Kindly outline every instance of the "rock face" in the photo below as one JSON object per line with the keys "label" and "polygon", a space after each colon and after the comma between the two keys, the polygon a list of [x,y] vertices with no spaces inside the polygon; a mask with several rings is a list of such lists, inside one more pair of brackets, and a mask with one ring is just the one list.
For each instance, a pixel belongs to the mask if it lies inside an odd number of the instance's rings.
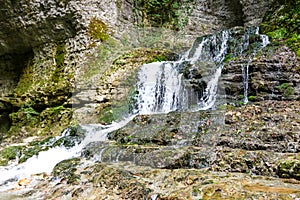
{"label": "rock face", "polygon": [[[115,31],[115,35],[120,35],[133,25],[135,21],[133,10],[134,6],[132,1],[113,1],[109,0],[101,1],[91,0],[83,2],[75,0],[62,1],[54,0],[43,2],[36,0],[28,1],[22,0],[20,1],[2,1],[0,5],[2,11],[0,15],[1,22],[0,41],[0,66],[6,73],[1,76],[1,96],[9,94],[16,85],[21,71],[25,68],[28,61],[34,56],[40,57],[39,54],[44,57],[43,52],[37,51],[50,44],[57,44],[62,43],[66,44],[66,54],[71,56],[66,56],[65,63],[73,64],[82,61],[84,53],[88,49],[91,42],[86,32],[92,18],[100,19]],[[218,1],[195,1],[191,7],[191,16],[183,16],[190,19],[189,20],[186,30],[189,35],[197,35],[205,33],[211,33],[212,31],[244,24],[258,25],[265,11],[270,3],[270,1],[260,1],[259,3],[250,1],[240,1],[236,0],[228,1],[220,0]],[[47,65],[44,60],[38,60],[48,67],[45,68],[51,67],[51,62]],[[46,50],[55,55],[55,48]],[[245,20],[242,16],[246,16]]]}
{"label": "rock face", "polygon": [[53,67],[54,63],[47,63],[56,55],[56,49],[50,47],[59,44],[65,44],[65,64],[72,65],[78,65],[83,60],[82,55],[90,48],[88,47],[92,42],[87,33],[88,27],[92,18],[98,18],[116,29],[124,30],[127,24],[132,24],[130,9],[120,9],[126,7],[128,3],[121,1],[118,8],[115,1],[103,1],[99,2],[94,0],[82,2],[76,1],[56,1],[54,0],[45,2],[37,1],[23,1],[2,1],[0,6],[3,11],[0,16],[1,22],[0,41],[0,57],[1,69],[9,73],[1,75],[2,84],[1,96],[9,94],[16,85],[19,77],[22,71],[27,65],[27,61],[31,60],[33,56],[37,58],[34,62],[43,65],[42,73]]}
{"label": "rock face", "polygon": [[[133,25],[141,25],[149,19],[140,20],[140,12],[142,8],[132,0],[106,0],[102,1],[94,0],[83,1],[71,0],[64,1],[58,0],[44,1],[32,0],[9,1],[5,0],[0,3],[1,10],[0,49],[0,89],[1,103],[7,105],[1,109],[6,111],[0,117],[7,120],[1,120],[1,126],[6,127],[17,124],[23,120],[10,121],[14,119],[7,119],[13,109],[16,113],[20,107],[32,107],[38,114],[46,109],[61,106],[68,107],[72,106],[71,96],[74,89],[82,90],[82,86],[79,86],[77,78],[83,75],[79,72],[85,69],[81,66],[88,66],[92,55],[97,55],[99,48],[104,40],[113,35],[114,39],[126,38],[130,40],[140,40],[139,29],[132,31]],[[258,2],[233,0],[229,1],[206,1],[199,0],[191,2],[185,2],[184,6],[176,9],[181,13],[179,19],[181,24],[180,29],[184,29],[187,35],[193,38],[213,31],[238,25],[258,25],[271,0],[266,0]],[[91,91],[84,91],[77,96],[80,104],[85,104],[86,99],[96,102],[99,100],[87,98]],[[92,94],[95,94],[95,85],[83,87],[93,88]],[[98,64],[99,68],[106,64]],[[43,122],[43,126],[49,122]],[[173,45],[165,41],[168,45]],[[97,78],[92,81],[97,82]],[[22,116],[18,114],[14,116]]]}
{"label": "rock face", "polygon": [[271,4],[273,0],[265,0],[261,1],[253,0],[218,0],[214,1],[210,0],[195,0],[193,4],[194,5],[190,16],[188,22],[186,29],[187,33],[192,35],[197,34],[202,32],[207,34],[212,32],[218,30],[225,28],[230,28],[236,26],[258,26],[262,20],[266,11]]}
{"label": "rock face", "polygon": [[248,97],[250,101],[277,100],[299,100],[300,83],[299,82],[299,58],[289,49],[286,47],[273,46],[271,45],[254,57],[253,56],[231,60],[224,68],[222,72],[221,82],[225,87],[226,94],[228,99],[237,100],[243,100],[244,96],[244,81],[245,75],[243,71],[248,66],[249,74]]}
{"label": "rock face", "polygon": [[[244,99],[243,70],[248,65],[248,100],[253,103],[243,106],[220,106],[214,111],[204,111],[189,113],[174,112],[161,115],[137,115],[127,126],[108,134],[109,141],[89,143],[79,157],[63,161],[57,164],[52,174],[33,177],[37,184],[33,188],[27,187],[22,197],[40,198],[117,199],[244,199],[296,199],[300,198],[300,164],[299,159],[300,117],[299,98],[300,94],[299,59],[287,48],[283,46],[270,45],[257,54],[227,59],[221,80],[227,99],[237,102]],[[127,72],[136,69],[139,63],[155,59],[160,60],[165,54],[161,51],[154,51],[137,49],[117,59],[113,58],[114,65],[105,66],[106,62],[96,63],[96,69],[105,75],[101,80],[91,74],[90,85],[78,85],[78,78],[84,70],[91,71],[89,55],[99,54],[103,57],[107,52],[103,43],[112,36],[117,40],[126,35],[133,24],[141,21],[133,10],[138,9],[132,0],[90,0],[86,1],[72,0],[52,0],[48,1],[30,0],[3,0],[0,4],[1,11],[0,46],[0,68],[3,72],[0,76],[0,133],[12,133],[2,135],[5,139],[9,137],[17,141],[29,135],[27,128],[36,136],[55,135],[65,126],[69,126],[72,115],[70,98],[75,89],[87,89],[76,94],[76,106],[93,101],[100,103],[99,110],[104,112],[103,123],[107,117],[104,108],[106,104],[111,106],[111,99],[123,97],[124,90],[117,91],[116,87],[125,83],[119,82],[131,78]],[[234,26],[253,25],[259,24],[267,8],[274,1],[268,0],[259,1],[251,0],[220,0],[214,1],[195,0],[191,5],[191,10],[181,17],[189,16],[185,30],[189,36],[194,37],[217,30]],[[57,146],[71,147],[84,138],[84,132],[74,130],[55,142],[52,137],[23,146],[11,146],[1,151],[1,165],[6,165],[18,155],[23,155],[19,161],[22,162],[41,151]],[[201,73],[195,68],[182,75],[194,78],[201,78]],[[19,198],[12,189],[9,194],[0,194],[0,198]],[[90,94],[91,90],[98,95],[99,99],[93,99]],[[93,87],[98,80],[102,87]],[[128,65],[130,59],[134,65]],[[255,37],[249,40],[257,41]],[[103,47],[101,52],[97,47]],[[85,113],[90,116],[89,110]]]}

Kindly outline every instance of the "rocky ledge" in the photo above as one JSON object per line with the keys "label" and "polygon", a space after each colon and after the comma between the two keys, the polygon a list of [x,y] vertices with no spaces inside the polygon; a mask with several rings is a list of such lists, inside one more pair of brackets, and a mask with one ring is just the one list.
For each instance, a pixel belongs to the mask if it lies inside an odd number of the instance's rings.
{"label": "rocky ledge", "polygon": [[38,198],[53,199],[73,198],[78,199],[142,199],[255,199],[263,198],[268,199],[295,199],[300,198],[300,156],[299,152],[300,124],[300,101],[271,101],[257,102],[242,106],[226,106],[214,111],[202,111],[191,113],[172,113],[161,115],[138,115],[126,126],[108,135],[111,141],[90,143],[84,150],[80,157],[62,161],[55,166],[52,175],[32,176],[32,181],[26,184],[27,190],[17,190],[26,186],[21,184],[10,193],[25,198],[33,195]]}

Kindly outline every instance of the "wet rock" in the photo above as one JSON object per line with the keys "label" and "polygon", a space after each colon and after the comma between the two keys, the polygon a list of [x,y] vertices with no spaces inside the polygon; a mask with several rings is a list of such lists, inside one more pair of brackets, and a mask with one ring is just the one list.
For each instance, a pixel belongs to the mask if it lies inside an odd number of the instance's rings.
{"label": "wet rock", "polygon": [[135,144],[145,144],[152,143],[162,145],[180,145],[187,144],[191,143],[193,138],[195,138],[203,133],[206,133],[209,127],[217,126],[223,123],[222,119],[223,113],[213,112],[201,111],[199,112],[188,113],[180,112],[174,112],[166,114],[148,115],[138,115],[130,122],[124,127],[118,130],[108,134],[108,138],[115,140],[120,143],[124,144],[128,143]]}
{"label": "wet rock", "polygon": [[[116,195],[121,198],[130,199],[139,198],[143,198],[147,196],[150,190],[146,188],[144,184],[142,184],[138,181],[135,179],[133,174],[127,171],[120,169],[115,168],[99,164],[94,166],[93,167],[93,179],[92,179],[94,188],[100,188],[98,189],[105,188],[106,190],[110,190],[110,192],[107,192],[105,196],[111,194],[116,197]],[[113,189],[116,193],[113,195]]]}
{"label": "wet rock", "polygon": [[1,166],[5,166],[9,164],[7,163],[12,160],[14,160],[19,156],[20,156],[21,151],[22,147],[18,146],[12,146],[1,150],[0,153],[1,157],[0,155],[0,164]]}
{"label": "wet rock", "polygon": [[233,148],[239,148],[249,150],[264,150],[280,152],[299,152],[299,110],[298,101],[291,101],[287,102],[277,101],[266,101],[257,103],[254,105],[249,105],[231,110],[230,108],[225,115],[226,116],[225,121],[226,125],[224,131],[220,134],[216,145],[225,146]]}
{"label": "wet rock", "polygon": [[62,137],[55,141],[52,146],[54,147],[57,146],[63,146],[67,148],[70,148],[80,143],[83,139],[85,135],[85,131],[79,126],[72,126],[64,130]]}
{"label": "wet rock", "polygon": [[299,95],[299,74],[297,71],[297,67],[299,64],[299,59],[291,50],[286,47],[274,46],[270,45],[257,54],[249,64],[249,60],[253,58],[240,58],[232,60],[226,66],[225,64],[223,72],[221,80],[225,86],[225,90],[229,100],[236,100],[234,101],[243,100],[239,96],[244,94],[243,84],[241,79],[236,79],[237,76],[242,77],[243,75],[243,68],[248,65],[249,69],[249,84],[248,97],[251,97],[250,101],[277,100],[297,100]]}
{"label": "wet rock", "polygon": [[55,166],[52,173],[55,178],[57,178],[61,179],[60,182],[65,182],[68,184],[78,184],[80,180],[80,176],[76,174],[77,169],[80,162],[80,158],[71,158],[73,159],[64,160],[55,165]]}

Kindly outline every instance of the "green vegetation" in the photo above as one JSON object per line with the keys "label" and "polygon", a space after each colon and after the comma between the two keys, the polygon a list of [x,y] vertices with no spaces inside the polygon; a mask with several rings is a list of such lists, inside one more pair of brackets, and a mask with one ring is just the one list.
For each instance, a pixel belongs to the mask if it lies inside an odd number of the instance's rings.
{"label": "green vegetation", "polygon": [[31,107],[24,107],[26,108],[22,108],[25,114],[26,114],[26,118],[29,120],[34,120],[35,118],[35,116],[39,116],[39,113],[36,111]]}
{"label": "green vegetation", "polygon": [[227,62],[231,60],[232,59],[232,55],[231,54],[227,54],[224,59],[223,62]]}
{"label": "green vegetation", "polygon": [[7,165],[9,161],[14,160],[18,157],[19,158],[18,162],[20,163],[24,162],[31,157],[39,154],[39,152],[48,150],[49,149],[58,146],[63,146],[67,148],[71,148],[83,138],[85,133],[83,129],[80,128],[82,127],[77,126],[73,126],[66,129],[63,136],[57,139],[57,138],[51,136],[39,141],[35,141],[28,143],[30,144],[19,146],[12,146],[5,148],[4,149],[0,151],[0,166],[3,165],[1,166]]}
{"label": "green vegetation", "polygon": [[96,39],[100,39],[102,42],[107,40],[109,37],[109,31],[107,25],[101,20],[96,18],[92,18],[89,25],[88,30],[88,34],[94,38]]}
{"label": "green vegetation", "polygon": [[300,166],[300,160],[298,159],[287,159],[289,160],[284,160],[280,161],[277,167],[277,175],[282,178],[294,178],[298,180],[300,180],[300,176],[299,172]]}
{"label": "green vegetation", "polygon": [[294,88],[288,83],[284,83],[276,87],[278,89],[282,92],[285,97],[289,97],[289,96],[294,94]]}
{"label": "green vegetation", "polygon": [[134,10],[137,19],[140,19],[138,25],[147,26],[161,27],[163,26],[175,29],[182,29],[187,23],[189,14],[190,14],[192,9],[190,4],[194,1],[182,0],[134,0]]}
{"label": "green vegetation", "polygon": [[75,173],[77,169],[80,162],[80,158],[73,158],[65,160],[64,160],[60,162],[57,164],[56,165],[53,170],[53,174],[56,178],[57,177],[67,180],[67,183],[70,184],[78,184],[80,180],[80,175],[76,173]]}
{"label": "green vegetation", "polygon": [[33,60],[31,60],[27,63],[26,67],[24,67],[19,81],[18,84],[14,90],[14,91],[17,95],[21,95],[28,91],[31,86],[33,83],[33,75],[32,77],[33,71]]}
{"label": "green vegetation", "polygon": [[250,96],[249,95],[248,100],[251,101],[255,100],[255,96]]}
{"label": "green vegetation", "polygon": [[11,146],[9,147],[8,147],[4,149],[0,152],[0,166],[4,166],[8,164],[9,161],[14,160],[20,155],[20,152],[22,147],[18,146]]}
{"label": "green vegetation", "polygon": [[58,114],[67,109],[62,105],[60,105],[55,107],[49,108],[49,113],[50,115],[54,114]]}
{"label": "green vegetation", "polygon": [[266,34],[271,38],[273,42],[284,43],[293,50],[294,50],[298,57],[300,54],[300,35],[299,31],[300,17],[300,1],[291,1],[279,0],[277,6],[274,6],[274,10],[269,11],[266,16],[263,23],[262,22],[261,28],[262,32]]}
{"label": "green vegetation", "polygon": [[57,45],[56,51],[55,62],[56,60],[56,65],[58,66],[62,66],[64,64],[65,54],[65,46],[64,44],[61,44]]}
{"label": "green vegetation", "polygon": [[128,102],[122,102],[120,103],[116,103],[101,110],[99,119],[101,123],[105,123],[104,124],[119,120],[123,118],[123,116],[129,112],[129,107]]}

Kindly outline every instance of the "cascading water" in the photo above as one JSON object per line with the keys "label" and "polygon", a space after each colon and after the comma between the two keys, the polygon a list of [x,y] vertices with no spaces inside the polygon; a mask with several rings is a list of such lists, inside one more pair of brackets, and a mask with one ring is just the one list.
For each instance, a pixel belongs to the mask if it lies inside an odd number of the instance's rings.
{"label": "cascading water", "polygon": [[153,62],[155,63],[146,64],[142,66],[139,72],[139,80],[137,84],[138,91],[139,93],[137,101],[137,108],[139,114],[148,114],[158,112],[167,112],[172,111],[177,109],[180,101],[180,95],[181,75],[174,67],[172,63],[164,62]]}
{"label": "cascading water", "polygon": [[[223,31],[221,34],[208,36],[200,38],[201,41],[197,44],[197,40],[192,48],[177,61],[171,62],[157,62],[143,65],[138,74],[138,78],[137,89],[139,94],[137,100],[138,108],[136,112],[140,114],[163,113],[178,110],[191,110],[192,106],[198,110],[202,109],[204,110],[212,107],[216,99],[218,80],[221,74],[222,64],[221,64],[227,52],[229,35],[229,31]],[[205,70],[203,65],[203,74],[198,74],[193,73],[193,70],[200,72],[201,66],[200,62],[204,62],[210,66]],[[188,79],[182,77],[187,75]]]}
{"label": "cascading water", "polygon": [[[143,65],[138,74],[137,90],[138,90],[137,104],[138,109],[134,112],[140,114],[165,113],[176,110],[187,111],[204,110],[212,108],[215,104],[217,97],[218,85],[218,81],[220,77],[223,66],[223,61],[227,55],[234,57],[242,55],[248,51],[253,55],[260,49],[264,48],[269,42],[267,36],[258,34],[258,28],[249,28],[240,33],[241,29],[225,30],[216,34],[198,38],[194,43],[192,48],[181,57],[178,61],[158,62]],[[247,102],[248,86],[248,78],[249,64],[243,69],[244,90],[245,102]],[[253,38],[258,41],[253,42]]]}
{"label": "cascading water", "polygon": [[[242,67],[243,82],[244,94],[244,104],[247,104],[248,102],[248,98],[249,80],[249,67],[252,62],[253,58],[257,52],[258,51],[263,48],[269,44],[269,38],[265,35],[260,35],[259,33],[259,29],[258,27],[254,30],[255,32],[254,34],[260,37],[261,43],[258,43],[258,46],[253,49],[253,51],[249,57],[248,55],[249,60],[246,65]],[[250,34],[245,34],[244,38],[246,38],[243,40],[247,41],[246,46],[247,48],[249,45],[249,35],[250,37],[251,33],[250,31]],[[251,29],[249,30],[251,31]]]}
{"label": "cascading water", "polygon": [[[96,125],[90,125],[83,127],[86,131],[85,139],[84,139],[72,148],[58,147],[52,148],[47,151],[42,152],[23,163],[0,168],[0,185],[2,187],[1,191],[13,186],[9,183],[20,178],[43,172],[50,173],[57,162],[79,156],[83,148],[91,142],[98,141],[107,141],[107,133],[118,129],[123,126],[132,119],[135,114],[142,114],[165,113],[176,110],[185,111],[203,110],[212,108],[217,100],[218,88],[218,82],[223,67],[222,63],[227,55],[233,57],[242,55],[245,51],[249,51],[249,46],[251,46],[251,37],[255,36],[259,38],[258,47],[252,52],[256,52],[268,44],[268,40],[266,36],[262,36],[258,34],[258,29],[250,29],[245,31],[241,29],[224,30],[214,35],[204,36],[196,39],[192,48],[185,53],[178,61],[166,62],[157,62],[143,65],[138,73],[137,90],[137,104],[132,116],[118,123],[114,123],[108,126]],[[245,85],[245,97],[247,93],[248,86]],[[244,82],[249,81],[245,77]],[[244,77],[248,76],[247,72]]]}

